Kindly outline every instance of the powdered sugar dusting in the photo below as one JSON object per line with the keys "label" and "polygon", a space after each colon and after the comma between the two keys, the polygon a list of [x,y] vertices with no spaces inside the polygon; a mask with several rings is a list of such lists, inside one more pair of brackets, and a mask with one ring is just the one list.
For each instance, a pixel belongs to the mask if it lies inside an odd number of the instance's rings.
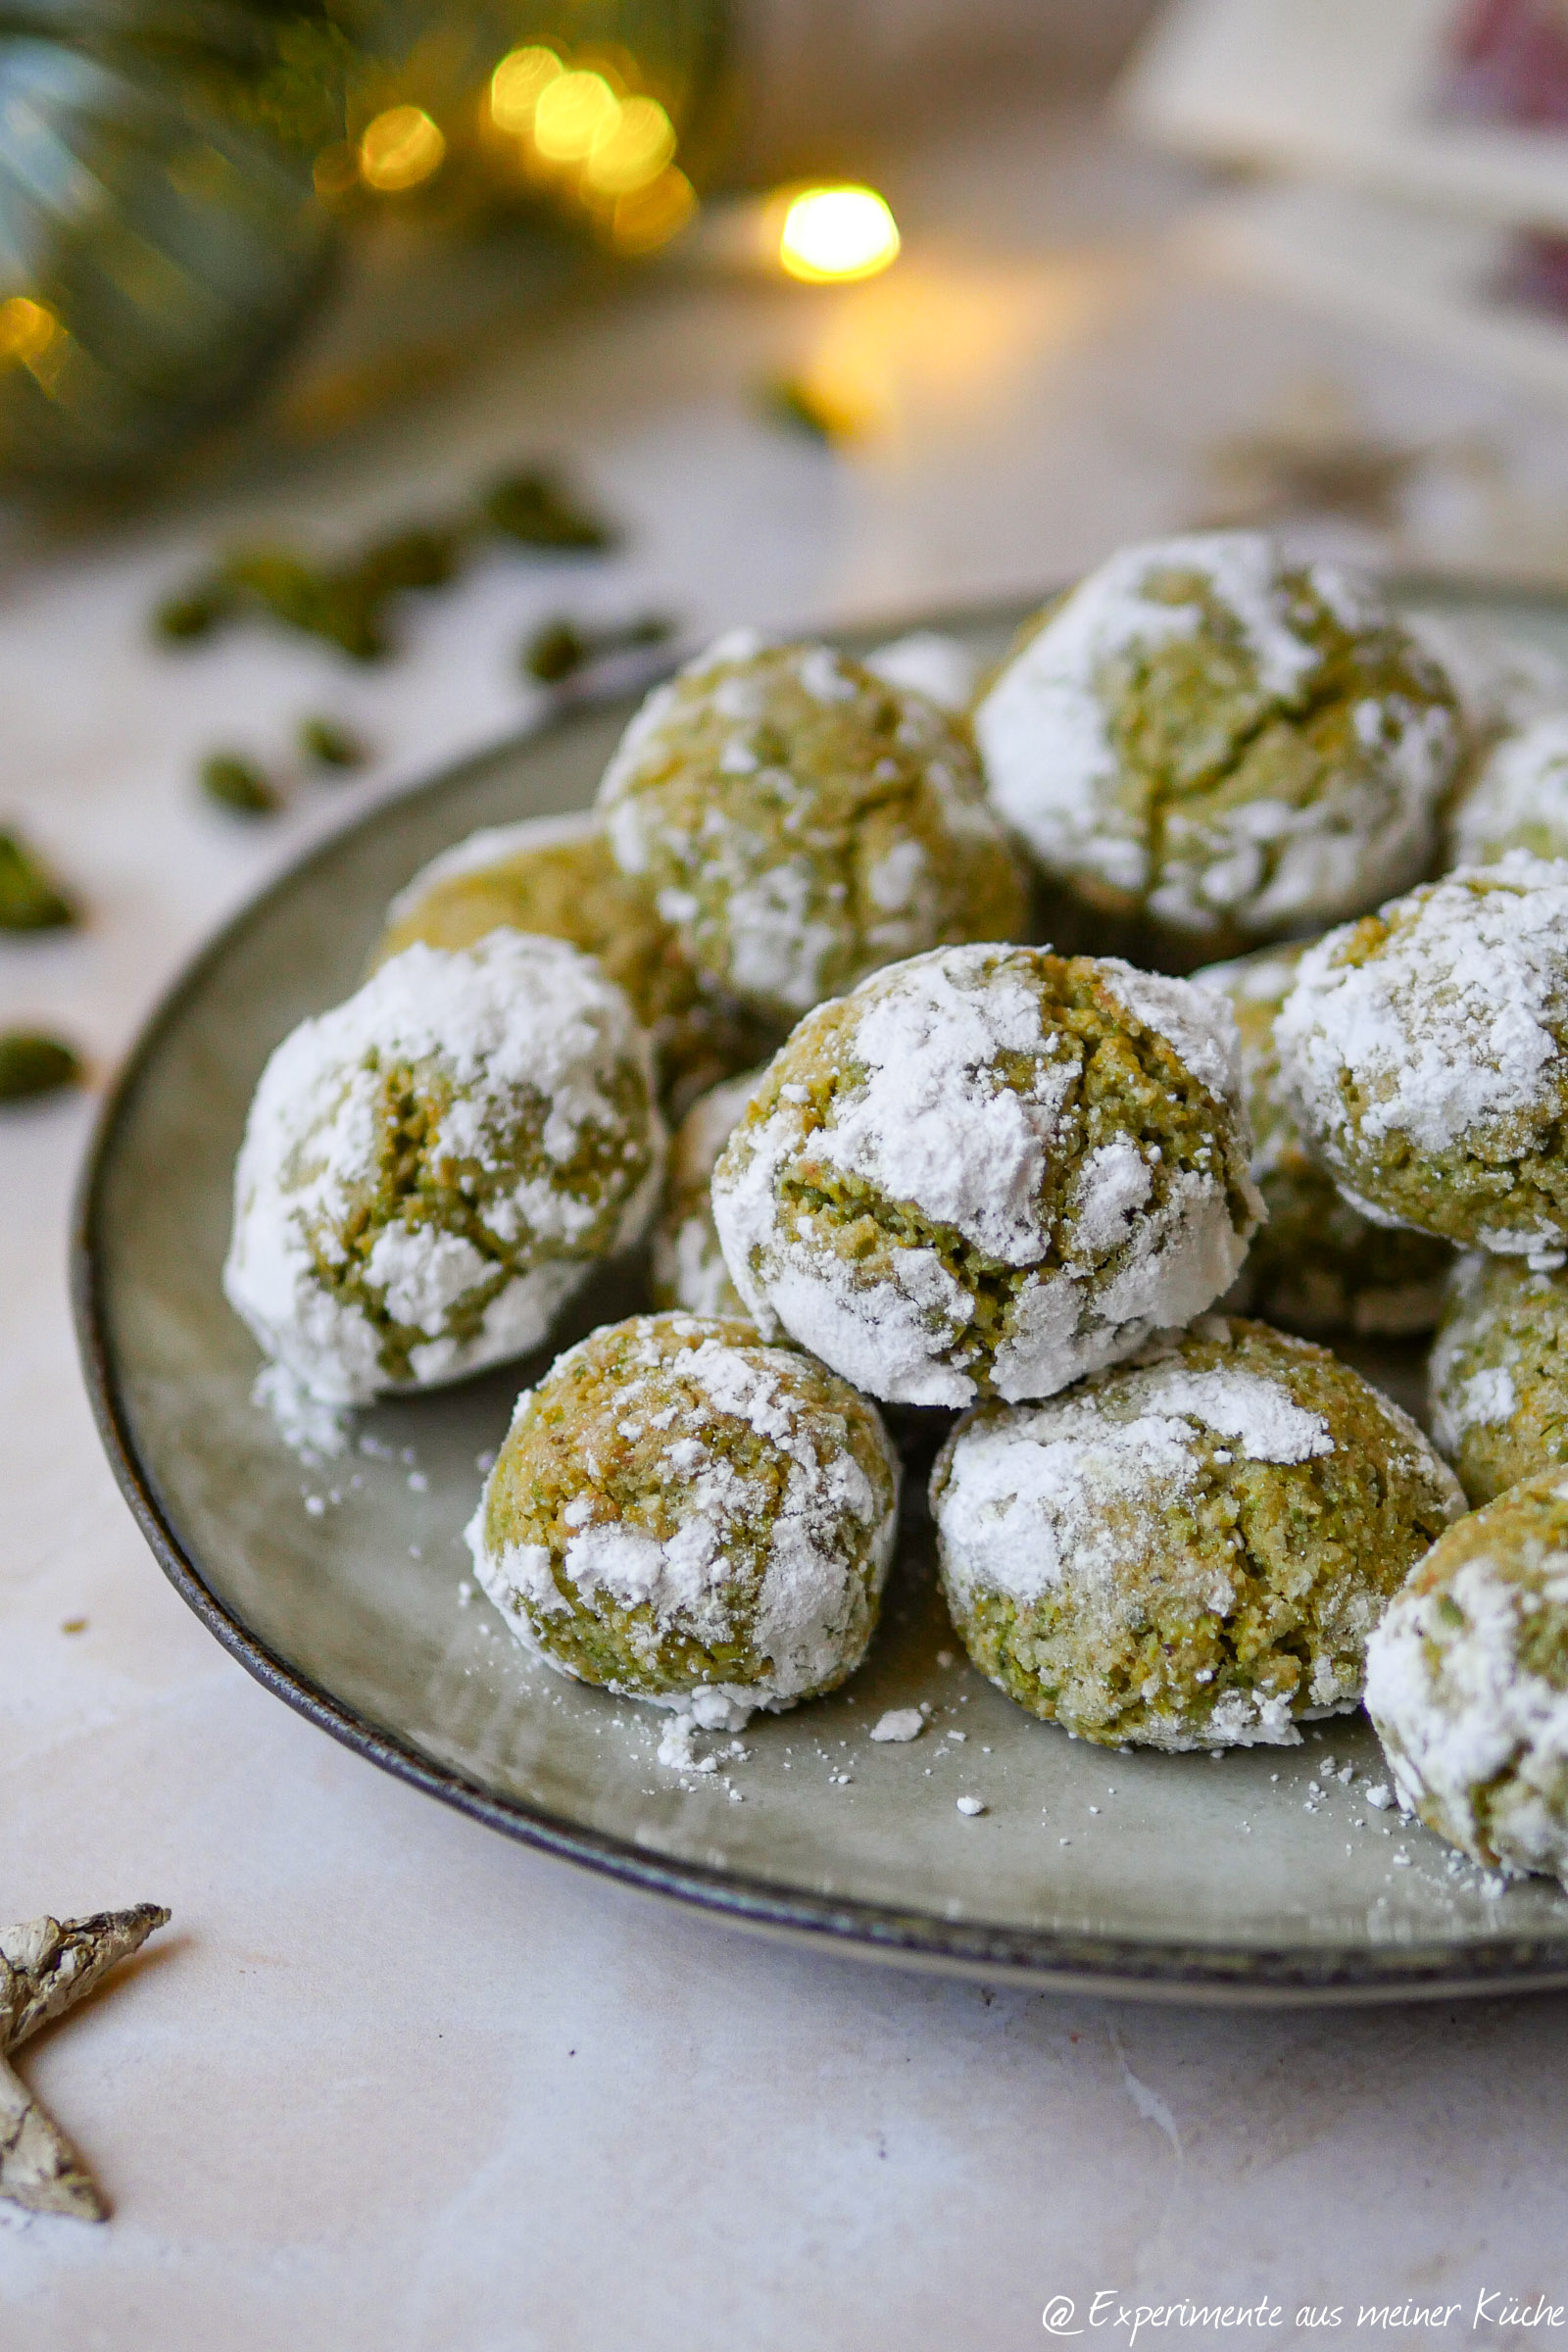
{"label": "powdered sugar dusting", "polygon": [[773,647],[744,667],[726,667],[722,645],[648,701],[607,767],[598,795],[612,854],[625,872],[653,875],[659,911],[683,933],[688,954],[724,990],[775,1019],[804,1013],[854,975],[975,927],[982,901],[1009,922],[1008,898],[1023,891],[1015,860],[988,806],[969,735],[926,695],[874,681],[862,666],[824,643]]}
{"label": "powdered sugar dusting", "polygon": [[1464,869],[1382,909],[1391,931],[1376,953],[1357,964],[1340,959],[1349,932],[1332,932],[1301,957],[1297,982],[1275,1024],[1283,1080],[1306,1134],[1336,1160],[1351,1138],[1346,1095],[1357,1104],[1356,1133],[1366,1142],[1404,1135],[1421,1151],[1443,1152],[1517,1114],[1548,1111],[1566,1076],[1558,1033],[1568,1021],[1568,870],[1515,855],[1494,867]]}
{"label": "powdered sugar dusting", "polygon": [[1547,711],[1561,710],[1568,702],[1568,669],[1560,658],[1483,613],[1414,612],[1404,621],[1412,637],[1436,660],[1455,686],[1469,730],[1483,740],[1506,729],[1522,727]]}
{"label": "powdered sugar dusting", "polygon": [[[1127,792],[1110,727],[1110,712],[1139,664],[1173,640],[1198,637],[1211,622],[1203,601],[1173,602],[1152,591],[1195,574],[1251,658],[1252,679],[1237,691],[1236,744],[1251,738],[1265,713],[1300,711],[1325,669],[1326,659],[1298,614],[1299,586],[1277,545],[1259,534],[1197,535],[1126,548],[1092,574],[1010,660],[976,709],[975,725],[994,803],[1051,869],[1089,878],[1146,900],[1152,914],[1179,931],[1202,936],[1230,928],[1260,937],[1331,919],[1417,878],[1431,858],[1437,805],[1458,756],[1458,729],[1446,697],[1396,690],[1364,697],[1351,715],[1358,754],[1308,795],[1187,799],[1152,779],[1160,821],[1152,822],[1143,791]],[[1388,624],[1388,611],[1368,586],[1323,564],[1306,575],[1315,596],[1344,628],[1364,632]]]}
{"label": "powdered sugar dusting", "polygon": [[1245,1100],[1240,1035],[1229,1003],[1221,996],[1188,982],[1139,970],[1118,957],[1100,958],[1100,968],[1111,993],[1141,1021],[1168,1041],[1183,1061],[1215,1098],[1241,1116]]}
{"label": "powdered sugar dusting", "polygon": [[1558,710],[1540,718],[1496,746],[1455,812],[1450,833],[1453,861],[1459,865],[1488,863],[1519,847],[1551,859],[1568,855],[1568,711]]}
{"label": "powdered sugar dusting", "polygon": [[[894,1200],[916,1201],[928,1216],[953,1225],[977,1247],[1012,1265],[1037,1263],[1048,1246],[1037,1203],[1060,1107],[1074,1073],[1067,1059],[1052,1064],[1037,990],[984,948],[938,953],[898,967],[898,980],[862,984],[863,1011],[857,1027],[854,1051],[868,1073],[817,1143],[823,1159],[873,1184]],[[1004,1054],[1038,1056],[1038,1075],[1026,1095],[1014,1092],[996,1066]]]}
{"label": "powdered sugar dusting", "polygon": [[1427,1590],[1408,1590],[1396,1598],[1368,1644],[1366,1703],[1385,1746],[1399,1798],[1478,1861],[1512,1872],[1554,1873],[1568,1886],[1568,1691],[1526,1666],[1520,1654],[1532,1614],[1544,1605],[1568,1609],[1568,1550],[1533,1558],[1528,1575],[1508,1573],[1506,1523],[1497,1527],[1498,1557],[1483,1550]]}
{"label": "powdered sugar dusting", "polygon": [[[389,961],[350,1001],[297,1028],[272,1054],[257,1090],[236,1172],[234,1232],[224,1272],[225,1291],[268,1353],[287,1364],[311,1394],[332,1404],[354,1404],[406,1381],[385,1364],[383,1318],[404,1332],[413,1385],[443,1381],[539,1343],[554,1313],[608,1245],[589,1245],[586,1231],[606,1220],[564,1182],[505,1179],[502,1158],[521,1120],[538,1120],[546,1157],[564,1164],[587,1130],[623,1126],[606,1086],[629,1069],[640,1076],[646,1109],[626,1143],[628,1175],[617,1199],[611,1185],[609,1248],[622,1248],[645,1229],[655,1203],[662,1151],[646,1042],[623,996],[593,959],[559,941],[499,930],[469,949],[452,954],[416,944]],[[357,1269],[358,1298],[327,1278],[332,1270],[353,1271],[343,1234],[379,1179],[378,1102],[385,1068],[439,1071],[456,1091],[449,1124],[428,1148],[471,1164],[493,1250],[422,1213],[416,1196],[395,1201]]]}
{"label": "powdered sugar dusting", "polygon": [[[661,1373],[672,1371],[698,1391],[703,1403],[683,1413],[679,1438],[666,1453],[663,1475],[682,1482],[678,1525],[662,1539],[620,1518],[587,1464],[560,1569],[579,1593],[650,1611],[649,1654],[668,1636],[711,1646],[741,1640],[765,1666],[755,1681],[662,1690],[656,1702],[693,1712],[706,1724],[721,1701],[732,1729],[756,1706],[784,1707],[838,1677],[853,1662],[845,1644],[865,1639],[859,1592],[879,1592],[891,1560],[897,1522],[899,1461],[884,1434],[880,1492],[848,1448],[826,1449],[798,1385],[806,1367],[792,1351],[739,1346],[701,1319],[673,1316],[633,1325],[643,1341],[623,1391],[624,1426],[634,1430],[662,1399]],[[478,1580],[525,1646],[541,1647],[529,1614],[547,1620],[567,1608],[543,1546],[519,1544],[489,1550],[483,1502],[467,1533]],[[720,1446],[724,1425],[743,1422],[784,1465],[782,1494],[745,1471]],[[734,1552],[761,1524],[768,1526],[766,1564],[754,1600],[738,1583]],[[520,1398],[513,1429],[526,1423],[534,1396]],[[671,1348],[662,1333],[699,1344]],[[553,1379],[581,1352],[561,1358]]]}
{"label": "powdered sugar dusting", "polygon": [[1457,1457],[1471,1429],[1503,1426],[1511,1419],[1519,1404],[1516,1383],[1506,1364],[1483,1367],[1463,1378],[1458,1370],[1475,1347],[1486,1340],[1498,1310],[1487,1300],[1485,1286],[1487,1256],[1478,1252],[1459,1258],[1449,1278],[1447,1306],[1429,1359],[1428,1380],[1432,1430],[1438,1446],[1450,1459]]}
{"label": "powdered sugar dusting", "polygon": [[[1325,1417],[1298,1402],[1284,1380],[1240,1363],[1196,1367],[1176,1352],[1040,1404],[985,1409],[959,1425],[939,1459],[931,1488],[945,1581],[966,1611],[987,1593],[1001,1593],[1025,1608],[1054,1592],[1092,1627],[1102,1617],[1108,1634],[1137,1603],[1137,1580],[1147,1567],[1164,1589],[1191,1587],[1193,1608],[1226,1619],[1241,1597],[1225,1554],[1201,1557],[1168,1533],[1171,1505],[1236,1458],[1290,1466],[1334,1453],[1336,1443]],[[1141,1732],[1139,1738],[1171,1747],[1292,1742],[1299,1738],[1289,1697],[1259,1689],[1227,1691],[1204,1721],[1184,1709]],[[1387,1407],[1391,1459],[1402,1465],[1413,1440],[1416,1465],[1441,1482],[1448,1477],[1404,1417]],[[1332,1674],[1309,1693],[1314,1705],[1332,1709],[1355,1700]]]}
{"label": "powdered sugar dusting", "polygon": [[344,1453],[348,1444],[347,1417],[342,1407],[326,1404],[312,1395],[294,1372],[285,1364],[268,1363],[258,1374],[252,1388],[252,1402],[270,1414],[283,1443],[308,1462],[328,1458]]}
{"label": "powdered sugar dusting", "polygon": [[712,1088],[695,1102],[677,1130],[670,1149],[668,1188],[669,1206],[653,1235],[652,1269],[657,1292],[694,1315],[714,1315],[733,1309],[731,1288],[712,1219],[709,1189],[713,1166],[763,1073],[755,1068]]}
{"label": "powdered sugar dusting", "polygon": [[[737,882],[730,892],[727,929],[730,942],[728,983],[743,995],[806,1009],[822,998],[824,969],[840,941],[839,927],[813,914],[818,881],[810,860],[805,856],[782,860],[752,880]],[[672,923],[689,920],[696,907],[662,892],[660,908]]]}
{"label": "powdered sugar dusting", "polygon": [[932,631],[914,631],[867,654],[864,665],[876,675],[899,688],[918,692],[945,710],[956,711],[968,708],[980,668],[976,656],[958,640]]}
{"label": "powdered sugar dusting", "polygon": [[1145,592],[1154,575],[1196,572],[1236,615],[1265,695],[1293,697],[1322,658],[1294,627],[1278,551],[1268,537],[1247,533],[1214,533],[1141,544],[1121,550],[1082,582],[1043,628],[1010,660],[975,711],[975,728],[996,805],[1049,864],[1096,873],[1114,887],[1142,893],[1152,880],[1147,843],[1107,803],[1117,764],[1098,685],[1103,674],[1138,653],[1201,630],[1202,606],[1155,601]]}
{"label": "powdered sugar dusting", "polygon": [[1189,1320],[1230,1285],[1245,1253],[1227,1194],[1227,1144],[1241,1152],[1235,1027],[1228,1004],[1176,980],[1150,981],[1117,964],[1103,967],[1113,992],[1127,990],[1171,1042],[1191,1048],[1217,1102],[1210,1166],[1169,1170],[1133,1136],[1110,1139],[1084,1157],[1058,1209],[1048,1182],[1058,1147],[1060,1112],[1077,1071],[1066,1039],[1047,1030],[1031,952],[975,947],[938,951],[871,976],[847,1000],[859,1013],[848,1050],[852,1064],[821,1123],[807,1114],[804,1090],[783,1089],[765,1120],[738,1128],[713,1173],[712,1214],[732,1282],[764,1331],[786,1331],[869,1394],[915,1403],[965,1404],[979,1392],[970,1365],[975,1298],[935,1249],[895,1229],[874,1270],[839,1252],[833,1222],[784,1197],[791,1184],[819,1185],[825,1169],[858,1179],[893,1213],[950,1229],[996,1263],[1026,1274],[991,1334],[993,1387],[1005,1397],[1045,1395],[1134,1350],[1159,1326]]}

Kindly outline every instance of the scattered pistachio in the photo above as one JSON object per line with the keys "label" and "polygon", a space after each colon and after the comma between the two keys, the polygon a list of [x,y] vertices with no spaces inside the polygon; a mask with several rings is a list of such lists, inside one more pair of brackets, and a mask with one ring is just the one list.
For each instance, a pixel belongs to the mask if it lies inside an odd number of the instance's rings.
{"label": "scattered pistachio", "polygon": [[801,379],[781,376],[765,382],[760,389],[760,402],[763,415],[776,424],[827,446],[839,445],[856,437],[856,419]]}
{"label": "scattered pistachio", "polygon": [[238,812],[254,816],[274,812],[280,806],[280,796],[262,770],[252,761],[239,755],[221,752],[204,758],[199,770],[200,789],[209,799]]}
{"label": "scattered pistachio", "polygon": [[237,554],[229,560],[227,574],[235,587],[281,624],[336,645],[353,659],[369,662],[383,657],[390,649],[382,618],[387,593],[363,580],[356,565],[334,570],[314,564],[286,550],[260,549]]}
{"label": "scattered pistachio", "polygon": [[430,589],[448,584],[456,576],[461,561],[461,535],[453,528],[413,525],[369,544],[344,577],[353,579],[367,595],[379,598],[401,591]]}
{"label": "scattered pistachio", "polygon": [[15,832],[0,831],[0,930],[24,931],[68,926],[76,919],[74,906],[35,856]]}
{"label": "scattered pistachio", "polygon": [[448,521],[408,525],[374,538],[343,562],[321,563],[284,545],[236,549],[213,573],[201,576],[158,606],[154,615],[154,631],[171,644],[201,640],[225,623],[258,612],[303,633],[326,640],[357,661],[373,662],[392,651],[387,609],[400,594],[443,587],[459,574],[472,539],[488,530],[525,546],[544,549],[595,551],[613,546],[617,535],[606,519],[587,506],[553,468],[535,466],[495,481],[472,509]]}
{"label": "scattered pistachio", "polygon": [[543,466],[515,472],[497,481],[481,501],[481,512],[494,531],[528,546],[560,549],[604,550],[613,545],[618,535],[608,522],[573,495],[559,474]]}
{"label": "scattered pistachio", "polygon": [[197,582],[162,602],[154,611],[153,625],[156,634],[171,642],[189,642],[209,637],[233,612],[236,600],[232,589],[222,577],[215,577]]}
{"label": "scattered pistachio", "polygon": [[63,1041],[40,1033],[14,1031],[0,1033],[0,1102],[14,1102],[42,1097],[79,1082],[83,1067],[76,1054]]}
{"label": "scattered pistachio", "polygon": [[650,614],[629,623],[597,628],[560,617],[547,622],[524,643],[520,662],[525,674],[543,683],[558,683],[590,664],[619,653],[664,642],[674,633],[675,623],[665,615]]}
{"label": "scattered pistachio", "polygon": [[302,756],[317,765],[336,770],[346,770],[364,764],[369,756],[367,745],[352,729],[331,717],[319,714],[309,714],[299,723],[298,740]]}

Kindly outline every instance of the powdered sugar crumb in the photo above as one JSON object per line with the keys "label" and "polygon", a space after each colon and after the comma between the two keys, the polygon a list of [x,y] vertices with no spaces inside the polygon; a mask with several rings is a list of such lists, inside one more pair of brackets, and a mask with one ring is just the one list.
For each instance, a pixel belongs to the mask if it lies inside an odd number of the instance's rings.
{"label": "powdered sugar crumb", "polygon": [[319,1401],[288,1366],[270,1362],[258,1373],[252,1391],[252,1402],[270,1413],[286,1446],[311,1462],[343,1453],[349,1445],[347,1419],[343,1408]]}
{"label": "powdered sugar crumb", "polygon": [[913,1741],[924,1728],[924,1719],[918,1707],[886,1710],[869,1732],[869,1737],[873,1741],[903,1743]]}

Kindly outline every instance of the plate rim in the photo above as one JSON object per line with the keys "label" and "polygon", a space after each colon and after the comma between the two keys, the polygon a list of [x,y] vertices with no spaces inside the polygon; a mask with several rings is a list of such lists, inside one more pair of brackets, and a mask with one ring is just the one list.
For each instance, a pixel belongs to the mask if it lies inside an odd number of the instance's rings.
{"label": "plate rim", "polygon": [[[437,797],[470,774],[671,673],[680,656],[558,689],[534,722],[415,779],[329,830],[240,906],[177,971],[148,1014],[97,1110],[75,1186],[70,1220],[70,1298],[79,1360],[95,1426],[116,1482],[164,1575],[199,1621],[264,1689],[369,1763],[504,1836],[639,1889],[691,1905],[711,1921],[860,1960],[1071,1992],[1169,2001],[1250,2004],[1367,2003],[1542,1991],[1568,1986],[1568,1934],[1489,1936],[1458,1947],[1441,1940],[1239,1946],[1029,1928],[786,1887],[741,1871],[676,1858],[491,1788],[361,1712],[292,1665],[215,1593],[164,1509],[122,1394],[109,1332],[97,1233],[119,1132],[166,1037],[239,938],[315,866],[398,806]],[[809,632],[841,638],[1016,620],[1032,600],[1007,597]],[[1568,597],[1523,585],[1396,573],[1386,582],[1392,594],[1490,598],[1568,612]]]}

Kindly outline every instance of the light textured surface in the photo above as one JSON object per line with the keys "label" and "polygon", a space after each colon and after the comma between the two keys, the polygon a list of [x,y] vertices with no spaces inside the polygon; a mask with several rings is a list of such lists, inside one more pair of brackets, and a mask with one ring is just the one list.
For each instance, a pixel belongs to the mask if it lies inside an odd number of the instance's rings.
{"label": "light textured surface", "polygon": [[[993,2352],[1038,2343],[1049,2295],[1275,2297],[1286,2313],[1270,2343],[1357,2343],[1356,2302],[1568,2290],[1560,2058],[1568,1999],[1315,2017],[1153,2013],[891,1976],[755,1943],[514,1848],[369,1770],[256,1690],[164,1588],[97,1454],[63,1302],[66,1199],[90,1108],[66,1102],[8,1119],[0,1133],[0,1492],[4,1496],[0,1870],[10,1917],[164,1900],[174,1922],[105,1998],[27,2050],[24,2070],[90,2158],[117,2211],[107,2231],[0,2215],[0,2339],[8,2352],[158,2344],[164,2352],[598,2352],[607,2345]],[[782,623],[1040,582],[1191,514],[1202,442],[1247,424],[1294,374],[1331,368],[1396,433],[1501,433],[1537,514],[1564,496],[1559,420],[1168,270],[1147,225],[1173,197],[1159,175],[1093,155],[1040,164],[1030,129],[935,156],[899,196],[909,263],[848,299],[688,291],[584,321],[535,361],[476,381],[437,436],[387,437],[331,510],[343,522],[438,496],[521,440],[574,449],[639,531],[634,551],[590,582],[500,565],[419,618],[410,660],[383,679],[342,675],[316,652],[256,637],[178,662],[143,651],[140,612],[200,541],[179,519],[56,554],[6,583],[0,671],[8,732],[5,799],[93,903],[84,936],[0,945],[4,1010],[68,1023],[107,1062],[194,943],[314,830],[385,787],[386,773],[317,793],[275,830],[249,834],[190,802],[189,757],[221,733],[276,746],[300,711],[326,701],[375,733],[402,774],[511,723],[513,640],[566,597],[590,610],[674,597],[700,634],[740,617]],[[847,464],[764,431],[744,405],[757,373],[815,358],[871,386],[884,423]],[[289,529],[326,508],[324,463],[250,506]],[[1303,2301],[1348,2305],[1343,2328],[1305,2337],[1291,2325]],[[1470,526],[1450,500],[1421,525],[1434,552]],[[1507,2342],[1455,2322],[1405,2343]]]}

